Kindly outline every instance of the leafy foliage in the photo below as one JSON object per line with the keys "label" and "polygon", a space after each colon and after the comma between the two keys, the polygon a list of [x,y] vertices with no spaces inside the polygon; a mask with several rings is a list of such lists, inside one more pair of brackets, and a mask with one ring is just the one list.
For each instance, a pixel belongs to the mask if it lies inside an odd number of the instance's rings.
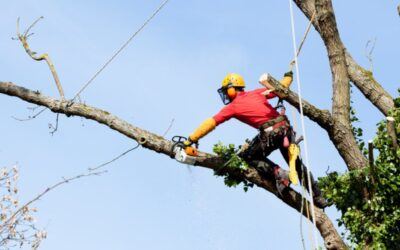
{"label": "leafy foliage", "polygon": [[[354,245],[356,249],[363,249],[367,246],[371,249],[397,249],[400,239],[400,149],[394,150],[393,144],[387,130],[387,120],[382,120],[377,127],[378,131],[374,143],[374,147],[379,153],[374,163],[373,167],[369,166],[361,170],[351,171],[341,175],[335,172],[329,174],[328,176],[321,178],[319,183],[328,201],[333,202],[342,214],[339,220],[339,225],[344,225],[348,230],[350,234],[348,238]],[[390,115],[395,118],[395,123],[398,127],[396,132],[398,141],[400,143],[400,97],[395,100],[396,109],[392,110]],[[362,195],[366,192],[368,193],[368,198]]]}
{"label": "leafy foliage", "polygon": [[[238,175],[238,173],[242,173],[244,171],[248,169],[248,164],[241,158],[237,154],[238,149],[236,149],[234,144],[229,144],[227,147],[220,142],[214,145],[213,152],[222,158],[226,163],[218,169],[214,171],[214,174],[218,176],[224,176],[224,183],[229,187],[235,187],[242,183],[243,183],[243,188],[246,193],[250,187],[251,188],[255,185],[249,182]],[[229,169],[235,171],[225,171]]]}

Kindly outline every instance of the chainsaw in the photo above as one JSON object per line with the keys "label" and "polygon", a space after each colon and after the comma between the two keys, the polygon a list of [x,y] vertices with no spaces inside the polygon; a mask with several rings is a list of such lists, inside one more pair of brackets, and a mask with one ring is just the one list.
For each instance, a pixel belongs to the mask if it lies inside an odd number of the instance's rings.
{"label": "chainsaw", "polygon": [[172,146],[172,150],[175,156],[175,159],[179,162],[191,165],[194,165],[196,161],[196,157],[198,156],[197,144],[196,143],[196,147],[188,146],[184,145],[184,143],[187,139],[186,137],[180,136],[174,136],[172,139],[173,144]]}

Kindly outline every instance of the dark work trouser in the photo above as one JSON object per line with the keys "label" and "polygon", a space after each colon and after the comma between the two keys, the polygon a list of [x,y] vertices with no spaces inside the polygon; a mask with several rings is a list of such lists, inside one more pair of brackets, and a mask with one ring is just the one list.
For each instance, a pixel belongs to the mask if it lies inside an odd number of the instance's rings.
{"label": "dark work trouser", "polygon": [[[289,164],[289,159],[288,148],[283,146],[284,135],[288,136],[289,142],[295,136],[290,127],[288,132],[283,134],[281,133],[274,134],[272,135],[262,132],[255,137],[251,142],[249,147],[241,156],[247,161],[251,163],[261,172],[268,175],[273,175],[273,171],[274,167],[279,166],[275,163],[267,158],[271,153],[277,149],[279,149],[287,164]],[[300,181],[306,188],[308,190],[308,173],[307,167],[303,164],[301,159],[297,157],[296,164],[296,169]],[[312,174],[310,173],[311,184],[313,192],[314,197],[320,196],[321,192]]]}

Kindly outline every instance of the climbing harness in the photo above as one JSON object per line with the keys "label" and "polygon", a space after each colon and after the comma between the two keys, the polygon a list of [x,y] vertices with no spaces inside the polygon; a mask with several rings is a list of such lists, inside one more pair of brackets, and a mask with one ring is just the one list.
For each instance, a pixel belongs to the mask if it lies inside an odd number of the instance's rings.
{"label": "climbing harness", "polygon": [[129,39],[115,52],[109,60],[107,60],[105,64],[87,81],[75,95],[71,101],[71,103],[75,101],[79,96],[94,80],[117,56],[122,52],[137,35],[144,29],[147,25],[162,9],[169,1],[170,0],[165,0],[165,1],[160,4],[160,5],[152,14],[142,25],[137,31],[133,33]]}
{"label": "climbing harness", "polygon": [[[310,21],[309,27],[308,27],[303,39],[301,43],[301,47],[297,48],[295,30],[295,25],[292,0],[288,0],[289,4],[291,23],[292,38],[294,54],[294,59],[291,63],[291,67],[295,66],[299,100],[300,118],[302,126],[302,130],[304,138],[305,160],[308,167],[307,175],[308,183],[308,187],[311,199],[310,198],[311,208],[312,221],[314,225],[313,232],[314,249],[316,249],[318,245],[318,241],[315,230],[316,226],[314,205],[312,188],[311,183],[310,175],[311,169],[309,162],[308,152],[307,139],[305,128],[303,107],[301,91],[301,84],[299,72],[298,57],[305,40],[309,32],[315,13],[313,15]],[[303,196],[302,199],[303,202]]]}

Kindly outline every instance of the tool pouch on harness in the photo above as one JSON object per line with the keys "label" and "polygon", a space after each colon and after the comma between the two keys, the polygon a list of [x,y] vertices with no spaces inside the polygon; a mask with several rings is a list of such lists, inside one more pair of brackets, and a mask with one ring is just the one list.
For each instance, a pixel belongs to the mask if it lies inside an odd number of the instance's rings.
{"label": "tool pouch on harness", "polygon": [[291,129],[290,124],[286,116],[278,116],[278,117],[267,122],[263,124],[260,128],[260,133],[252,140],[247,142],[249,146],[238,155],[246,160],[264,160],[266,156],[265,152],[268,151],[267,148],[278,148],[283,141],[286,136],[290,138],[293,130]]}
{"label": "tool pouch on harness", "polygon": [[260,132],[259,137],[260,137],[261,145],[264,151],[267,148],[277,148],[280,146],[279,144],[283,143],[285,137],[290,137],[290,135],[291,127],[289,121],[286,116],[278,116],[278,117],[267,122],[263,124],[260,128]]}

